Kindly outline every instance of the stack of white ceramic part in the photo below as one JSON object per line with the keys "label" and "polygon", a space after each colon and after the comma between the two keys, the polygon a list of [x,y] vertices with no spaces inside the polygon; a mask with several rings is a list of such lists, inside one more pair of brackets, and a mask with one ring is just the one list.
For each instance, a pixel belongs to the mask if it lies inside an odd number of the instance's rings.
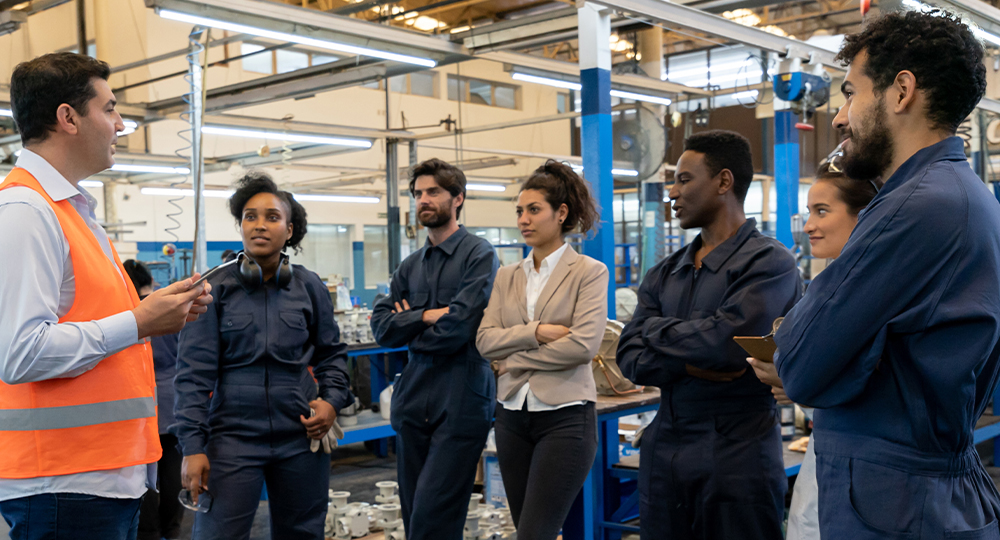
{"label": "stack of white ceramic part", "polygon": [[405,540],[405,534],[400,505],[396,504],[384,504],[379,507],[381,518],[377,522],[378,526],[384,531],[385,540]]}
{"label": "stack of white ceramic part", "polygon": [[486,530],[480,528],[479,523],[479,511],[467,513],[467,518],[463,533],[463,540],[485,540],[488,534]]}
{"label": "stack of white ceramic part", "polygon": [[400,504],[400,500],[397,491],[398,486],[397,482],[389,481],[376,482],[376,486],[381,493],[375,497],[377,503],[384,504]]}
{"label": "stack of white ceramic part", "polygon": [[338,422],[341,427],[346,427],[358,425],[358,420],[357,415],[360,408],[360,403],[359,399],[355,397],[355,401],[348,406],[343,408],[338,412],[337,419]]}
{"label": "stack of white ceramic part", "polygon": [[359,538],[369,534],[369,516],[367,512],[368,505],[360,503],[350,503],[346,509],[346,514],[337,521],[337,538]]}
{"label": "stack of white ceramic part", "polygon": [[350,493],[345,491],[337,492],[329,490],[329,508],[326,523],[326,537],[332,536],[338,540],[346,540],[351,538],[349,531],[342,535],[341,528],[341,521],[346,515],[349,507],[348,500]]}

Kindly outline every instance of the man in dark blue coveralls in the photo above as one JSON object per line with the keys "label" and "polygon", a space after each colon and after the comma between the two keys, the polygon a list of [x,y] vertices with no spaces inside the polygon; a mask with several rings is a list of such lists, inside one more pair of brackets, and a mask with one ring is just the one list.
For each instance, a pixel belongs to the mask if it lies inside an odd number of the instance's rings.
{"label": "man in dark blue coveralls", "polygon": [[370,324],[378,344],[390,347],[409,346],[409,362],[395,385],[391,406],[391,423],[396,432],[398,479],[406,535],[409,540],[461,540],[478,462],[489,432],[495,400],[495,380],[488,363],[475,348],[476,334],[488,302],[499,263],[492,246],[457,223],[465,198],[465,176],[459,169],[436,158],[420,163],[411,173],[410,190],[416,200],[419,222],[429,230],[426,245],[405,259],[391,279],[391,295],[376,303]]}
{"label": "man in dark blue coveralls", "polygon": [[848,36],[837,59],[850,65],[842,89],[847,101],[833,122],[848,133],[843,165],[848,178],[884,178],[884,187],[863,212],[841,256],[815,278],[801,303],[788,314],[776,336],[776,366],[789,399],[816,408],[815,442],[821,536],[832,539],[921,538],[998,539],[998,495],[973,446],[973,429],[995,390],[1000,329],[1000,205],[968,165],[962,140],[953,134],[982,98],[986,85],[983,48],[969,28],[947,13],[893,13],[869,22],[861,33]]}
{"label": "man in dark blue coveralls", "polygon": [[754,173],[748,140],[733,132],[711,131],[690,136],[676,167],[675,182],[669,193],[682,229],[702,228],[693,242],[650,269],[640,287],[638,307],[622,334],[616,356],[623,373],[637,384],[656,386],[662,390],[658,414],[642,435],[639,474],[641,539],[645,540],[730,539],[781,539],[786,479],[783,466],[779,421],[770,389],[747,370],[746,355],[732,337],[769,334],[774,319],[785,314],[801,295],[801,282],[793,255],[780,243],[757,232],[755,221],[744,217],[743,203]]}

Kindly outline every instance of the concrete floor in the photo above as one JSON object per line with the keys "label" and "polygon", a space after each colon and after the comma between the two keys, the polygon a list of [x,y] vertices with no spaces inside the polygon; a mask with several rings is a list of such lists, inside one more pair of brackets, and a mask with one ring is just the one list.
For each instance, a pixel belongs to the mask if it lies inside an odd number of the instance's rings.
{"label": "concrete floor", "polygon": [[[374,503],[378,490],[375,486],[376,482],[388,480],[396,481],[396,466],[395,457],[379,458],[366,450],[362,443],[340,447],[333,453],[334,465],[331,471],[330,488],[336,491],[347,491],[351,493],[351,501],[367,502]],[[256,514],[250,538],[254,540],[270,540],[269,509],[266,501],[261,501]],[[190,540],[191,527],[193,523],[193,512],[185,512],[180,540]],[[0,540],[10,540],[8,533],[9,529],[5,521],[0,520]]]}

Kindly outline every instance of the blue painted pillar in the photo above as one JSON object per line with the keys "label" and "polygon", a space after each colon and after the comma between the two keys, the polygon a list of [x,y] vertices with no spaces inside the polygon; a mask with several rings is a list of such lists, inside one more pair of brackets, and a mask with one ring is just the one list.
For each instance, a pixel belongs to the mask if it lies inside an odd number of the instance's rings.
{"label": "blue painted pillar", "polygon": [[794,243],[791,227],[791,217],[799,212],[798,196],[799,186],[799,135],[795,125],[797,118],[796,114],[790,110],[778,110],[776,106],[775,117],[774,181],[777,199],[776,216],[777,220],[775,230],[777,239],[788,247],[792,247]]}
{"label": "blue painted pillar", "polygon": [[615,311],[615,272],[613,198],[611,106],[610,86],[611,54],[609,45],[610,31],[610,11],[591,4],[584,4],[578,11],[579,55],[582,109],[581,124],[581,147],[585,178],[590,184],[601,211],[601,222],[594,238],[585,240],[583,248],[585,254],[606,264],[610,274],[608,289],[608,315],[613,318]]}
{"label": "blue painted pillar", "polygon": [[352,243],[353,253],[353,268],[354,278],[353,282],[354,288],[351,292],[353,296],[362,297],[365,293],[365,288],[364,249],[364,242],[356,241]]}

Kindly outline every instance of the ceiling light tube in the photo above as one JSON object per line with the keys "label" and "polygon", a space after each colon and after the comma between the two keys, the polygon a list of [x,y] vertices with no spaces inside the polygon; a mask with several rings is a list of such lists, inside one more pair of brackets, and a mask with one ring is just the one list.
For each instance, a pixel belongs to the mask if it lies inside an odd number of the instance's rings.
{"label": "ceiling light tube", "polygon": [[665,98],[617,90],[612,89],[610,92],[611,96],[618,97],[624,99],[628,99],[636,101],[640,101],[669,106],[672,102],[669,98]]}
{"label": "ceiling light tube", "polygon": [[432,69],[437,64],[435,60],[373,49],[312,38],[254,27],[236,23],[192,15],[164,9],[159,9],[159,15],[163,18],[240,33],[244,33],[264,38],[287,42],[355,55],[374,57],[398,62],[418,65]]}
{"label": "ceiling light tube", "polygon": [[131,120],[123,120],[123,122],[125,129],[117,134],[119,136],[125,136],[135,132],[138,126],[138,122]]}
{"label": "ceiling light tube", "polygon": [[467,183],[466,188],[469,191],[476,191],[499,192],[506,192],[506,186],[499,184],[477,183]]}
{"label": "ceiling light tube", "polygon": [[[582,89],[581,83],[552,78],[531,75],[517,72],[512,73],[512,79],[527,82],[545,85],[560,88],[578,91]],[[613,89],[609,92],[611,96],[620,98],[653,103],[663,105],[671,105],[671,100],[666,98]]]}
{"label": "ceiling light tube", "polygon": [[8,109],[0,109],[0,116],[9,117],[13,117],[13,115],[12,110]]}
{"label": "ceiling light tube", "polygon": [[[185,197],[190,197],[194,195],[193,189],[161,188],[148,187],[146,188],[141,188],[140,193],[143,195]],[[206,197],[221,198],[228,198],[232,196],[234,192],[229,190],[204,190],[202,194]]]}
{"label": "ceiling light tube", "polygon": [[101,188],[104,186],[103,182],[90,180],[82,180],[77,184],[82,187],[93,188]]}
{"label": "ceiling light tube", "polygon": [[190,174],[190,168],[186,167],[178,167],[151,165],[131,164],[116,164],[111,167],[111,171],[116,172],[144,173],[185,175]]}
{"label": "ceiling light tube", "polygon": [[380,197],[364,196],[336,195],[314,194],[296,194],[292,196],[298,201],[328,202],[351,203],[376,204],[380,202]]}
{"label": "ceiling light tube", "polygon": [[268,139],[278,141],[298,142],[344,146],[363,148],[372,148],[372,142],[368,140],[293,133],[227,127],[206,125],[202,129],[202,133],[247,138]]}
{"label": "ceiling light tube", "polygon": [[[612,175],[619,176],[638,177],[639,173],[637,170],[612,168]],[[576,172],[581,173],[584,169],[583,165],[574,164],[570,164],[571,168]]]}

